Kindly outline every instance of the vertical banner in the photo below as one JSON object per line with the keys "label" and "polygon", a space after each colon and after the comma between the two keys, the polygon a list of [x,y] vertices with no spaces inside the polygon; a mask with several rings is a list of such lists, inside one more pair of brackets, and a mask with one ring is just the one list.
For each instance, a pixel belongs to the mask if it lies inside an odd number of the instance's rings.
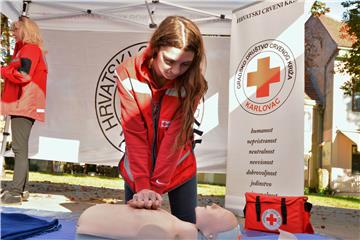
{"label": "vertical banner", "polygon": [[233,12],[231,40],[229,99],[229,127],[226,194],[225,201],[226,207],[236,210],[242,210],[245,204],[245,192],[254,192],[275,195],[302,195],[304,182],[303,142],[304,116],[304,2],[295,0],[277,1],[272,0],[253,4]]}

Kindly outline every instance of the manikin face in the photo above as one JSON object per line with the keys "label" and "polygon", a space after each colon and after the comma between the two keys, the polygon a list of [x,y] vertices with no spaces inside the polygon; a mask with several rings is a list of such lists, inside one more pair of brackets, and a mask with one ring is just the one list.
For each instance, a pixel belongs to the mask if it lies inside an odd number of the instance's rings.
{"label": "manikin face", "polygon": [[194,56],[194,52],[190,51],[186,51],[183,49],[172,47],[161,47],[156,57],[153,62],[153,66],[156,73],[158,77],[162,78],[165,80],[173,80],[180,76],[188,70],[193,60]]}
{"label": "manikin face", "polygon": [[200,207],[196,207],[196,225],[199,230],[209,239],[215,237],[217,233],[227,231],[233,229],[238,226],[237,220],[233,213],[215,204],[210,205],[212,206]]}

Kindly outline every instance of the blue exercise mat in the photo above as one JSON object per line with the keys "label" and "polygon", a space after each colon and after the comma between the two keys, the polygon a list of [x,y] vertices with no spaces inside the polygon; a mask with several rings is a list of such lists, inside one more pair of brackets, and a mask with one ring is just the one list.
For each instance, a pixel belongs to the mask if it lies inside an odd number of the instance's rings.
{"label": "blue exercise mat", "polygon": [[[55,229],[59,231],[48,232],[45,234],[29,236],[28,240],[68,240],[79,239],[83,240],[105,239],[86,235],[76,235],[76,224],[80,213],[66,213],[58,212],[46,211],[31,209],[26,209],[5,207],[1,207],[1,216],[3,216],[3,213],[21,213],[28,216],[34,216],[38,219],[49,223],[53,222],[54,218],[58,219],[58,225],[62,224],[61,229]],[[247,230],[243,229],[243,227],[240,223],[239,227],[242,235],[240,240],[276,240],[279,238],[279,234],[269,233],[257,231]],[[333,237],[325,235],[319,234],[294,234],[298,240],[331,240],[338,239]],[[4,230],[3,225],[4,223],[2,218],[1,221],[1,234],[3,237],[3,232]],[[13,228],[17,223],[13,223]],[[8,238],[11,239],[16,239],[14,238]]]}
{"label": "blue exercise mat", "polygon": [[57,219],[51,220],[53,221],[48,221],[31,216],[21,213],[7,213],[1,212],[1,239],[5,240],[22,239],[29,238],[29,237],[49,232],[55,231],[61,228],[61,225]]}
{"label": "blue exercise mat", "polygon": [[18,208],[1,206],[0,208],[1,212],[6,213],[20,213],[35,217],[42,220],[49,222],[53,221],[53,219],[58,219],[59,224],[61,224],[61,228],[56,231],[48,232],[45,234],[31,236],[26,240],[71,240],[76,239],[76,226],[77,220],[80,214],[79,213],[65,212],[61,212],[49,211],[33,209]]}

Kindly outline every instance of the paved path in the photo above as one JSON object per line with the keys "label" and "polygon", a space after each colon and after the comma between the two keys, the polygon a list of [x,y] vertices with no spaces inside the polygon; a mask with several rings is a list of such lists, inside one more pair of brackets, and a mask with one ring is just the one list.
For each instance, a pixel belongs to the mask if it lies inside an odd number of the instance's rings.
{"label": "paved path", "polygon": [[[31,182],[29,187],[30,195],[29,201],[25,202],[21,205],[15,206],[23,208],[47,210],[61,212],[69,212],[80,213],[90,206],[99,203],[123,203],[124,195],[123,191],[118,189],[114,189],[90,187],[79,186],[75,185],[57,184],[47,182],[35,183]],[[360,240],[360,210],[335,208],[319,206],[314,206],[312,212],[311,221],[317,233],[325,234],[339,239],[352,240]],[[224,206],[224,197],[208,196],[203,196],[199,195],[197,203],[201,206],[207,205],[212,203],[216,203],[221,206]],[[169,210],[169,204],[166,198],[163,208]],[[244,224],[244,218],[238,217],[239,222]],[[1,183],[3,189],[7,185],[7,181]]]}

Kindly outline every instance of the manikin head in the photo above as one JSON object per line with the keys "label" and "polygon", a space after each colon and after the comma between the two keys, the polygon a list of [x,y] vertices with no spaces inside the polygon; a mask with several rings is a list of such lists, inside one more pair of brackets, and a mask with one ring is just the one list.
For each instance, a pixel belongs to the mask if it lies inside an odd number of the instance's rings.
{"label": "manikin head", "polygon": [[238,222],[234,214],[228,210],[219,206],[213,203],[211,206],[200,207],[196,207],[196,226],[202,233],[208,239],[216,239],[217,233],[228,231],[233,229],[238,226]]}

